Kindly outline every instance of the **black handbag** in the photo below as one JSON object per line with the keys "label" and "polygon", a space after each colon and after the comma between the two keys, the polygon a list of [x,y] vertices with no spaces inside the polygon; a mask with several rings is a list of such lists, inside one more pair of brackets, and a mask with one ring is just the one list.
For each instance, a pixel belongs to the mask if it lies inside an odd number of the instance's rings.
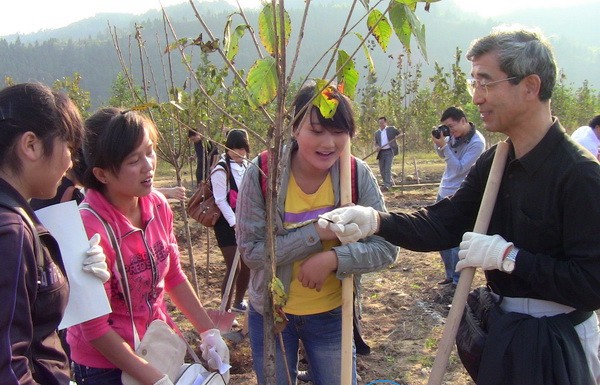
{"label": "black handbag", "polygon": [[467,303],[460,322],[456,336],[456,344],[459,357],[465,368],[473,380],[476,381],[483,351],[486,341],[489,329],[493,323],[506,313],[500,308],[501,298],[498,301],[492,296],[491,291],[488,287],[479,287],[470,292],[467,299]]}

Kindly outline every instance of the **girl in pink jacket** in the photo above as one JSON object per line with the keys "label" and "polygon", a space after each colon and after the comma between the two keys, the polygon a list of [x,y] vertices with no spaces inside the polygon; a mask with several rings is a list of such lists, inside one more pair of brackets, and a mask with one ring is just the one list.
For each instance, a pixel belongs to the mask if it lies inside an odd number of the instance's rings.
{"label": "girl in pink jacket", "polygon": [[[173,302],[191,322],[203,338],[208,333],[217,335],[215,348],[225,363],[230,359],[228,349],[196,295],[180,266],[178,246],[173,231],[173,214],[164,196],[153,189],[153,180],[156,167],[155,147],[157,136],[156,128],[152,122],[135,111],[125,111],[114,108],[104,108],[85,121],[86,130],[84,153],[87,169],[83,177],[83,183],[87,191],[84,202],[109,224],[115,234],[124,263],[131,296],[133,321],[141,339],[151,321],[161,318],[174,329],[178,330],[167,312],[164,296],[167,292]],[[135,353],[132,321],[120,282],[116,260],[117,256],[103,225],[93,212],[80,210],[88,234],[100,233],[111,278],[104,285],[112,308],[112,313],[70,328],[68,334],[76,382],[80,384],[121,384],[121,373],[125,372],[142,383],[150,385],[172,384],[170,379]]]}

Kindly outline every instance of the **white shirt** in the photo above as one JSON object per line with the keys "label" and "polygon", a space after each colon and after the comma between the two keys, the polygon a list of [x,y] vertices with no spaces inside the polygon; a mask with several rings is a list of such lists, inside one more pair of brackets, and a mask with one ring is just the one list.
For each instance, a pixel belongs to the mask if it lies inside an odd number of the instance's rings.
{"label": "white shirt", "polygon": [[[235,214],[228,202],[227,197],[229,190],[228,176],[225,169],[220,166],[216,166],[211,173],[211,182],[213,194],[216,204],[219,208],[222,214],[229,224],[231,228],[236,225],[236,219]],[[241,166],[233,161],[229,163],[231,172],[234,178],[236,185],[240,188],[242,180],[248,164],[248,160],[244,160]]]}
{"label": "white shirt", "polygon": [[382,129],[381,132],[381,141],[382,147],[381,145],[381,150],[390,149],[388,137],[387,139],[387,130],[386,132],[387,125],[386,128]]}
{"label": "white shirt", "polygon": [[598,156],[600,144],[600,140],[592,128],[588,126],[581,126],[572,133],[571,138],[592,153],[592,155],[598,159]]}

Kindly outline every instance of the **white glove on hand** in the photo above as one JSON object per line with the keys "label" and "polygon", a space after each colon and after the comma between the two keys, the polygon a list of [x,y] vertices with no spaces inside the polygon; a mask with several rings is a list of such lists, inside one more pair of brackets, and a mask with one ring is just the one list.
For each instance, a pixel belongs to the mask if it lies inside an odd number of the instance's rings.
{"label": "white glove on hand", "polygon": [[230,366],[229,364],[230,356],[229,349],[222,338],[219,329],[210,329],[200,334],[201,338],[201,344],[200,346],[202,354],[202,358],[206,361],[210,369],[219,371],[221,374],[225,374],[229,370]]}
{"label": "white glove on hand", "polygon": [[348,206],[333,210],[320,216],[318,223],[322,228],[328,228],[334,232],[340,241],[344,244],[354,242],[371,235],[375,233],[379,226],[379,213],[371,207],[357,206]]}
{"label": "white glove on hand", "polygon": [[106,262],[106,257],[103,251],[103,248],[99,245],[100,239],[100,235],[97,233],[89,240],[90,246],[86,253],[87,257],[83,260],[83,270],[94,275],[100,279],[103,283],[109,280],[110,276]]}
{"label": "white glove on hand", "polygon": [[485,270],[502,270],[502,265],[503,259],[508,249],[513,246],[513,243],[505,241],[500,235],[487,235],[470,232],[466,232],[463,236],[458,255],[460,260],[455,267],[457,272],[466,267],[481,267]]}
{"label": "white glove on hand", "polygon": [[169,379],[168,375],[164,375],[161,379],[154,383],[154,385],[174,385],[172,381]]}

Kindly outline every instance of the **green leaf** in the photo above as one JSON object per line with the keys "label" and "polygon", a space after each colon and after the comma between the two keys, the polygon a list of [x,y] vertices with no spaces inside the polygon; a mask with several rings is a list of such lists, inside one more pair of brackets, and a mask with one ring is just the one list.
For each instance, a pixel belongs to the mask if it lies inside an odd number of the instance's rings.
{"label": "green leaf", "polygon": [[406,15],[408,8],[406,5],[400,3],[399,0],[396,0],[396,3],[390,8],[389,15],[394,31],[404,47],[409,54],[411,51],[410,47],[411,27],[408,21],[407,15]]}
{"label": "green leaf", "polygon": [[239,51],[239,44],[240,40],[244,35],[246,30],[250,30],[249,26],[245,24],[237,26],[234,31],[232,35],[228,36],[228,41],[229,45],[225,47],[225,52],[227,59],[233,63],[235,58]]}
{"label": "green leaf", "polygon": [[[374,63],[368,47],[366,44],[362,44],[363,51],[365,55],[369,69],[370,74],[375,72],[375,70]],[[355,32],[355,34],[358,38],[360,42],[363,42],[364,38],[360,33]]]}
{"label": "green leaf", "polygon": [[146,110],[151,108],[155,108],[159,106],[158,103],[154,102],[150,102],[146,103],[134,106],[128,109],[127,111],[137,111]]}
{"label": "green leaf", "polygon": [[378,43],[381,47],[384,52],[386,52],[393,31],[388,21],[383,14],[383,13],[376,9],[374,9],[368,14],[367,25],[370,31],[372,29],[372,33]]}
{"label": "green leaf", "polygon": [[174,106],[181,111],[184,111],[185,110],[180,104],[175,101],[172,100],[168,102],[170,103],[170,104]]}
{"label": "green leaf", "polygon": [[[271,4],[266,4],[259,15],[258,30],[261,41],[269,54],[273,56],[276,50],[278,42],[277,39],[280,30],[279,11],[279,4],[274,9]],[[289,41],[291,33],[291,21],[288,13],[284,9],[285,37],[286,46]]]}
{"label": "green leaf", "polygon": [[339,101],[331,96],[333,88],[333,86],[329,85],[327,86],[328,80],[318,79],[316,81],[315,92],[317,93],[313,101],[313,105],[319,108],[321,115],[325,118],[329,119],[333,117],[337,109]]}
{"label": "green leaf", "polygon": [[231,39],[230,37],[231,33],[232,15],[232,14],[228,16],[224,29],[223,38],[223,50],[226,52],[230,51]]}
{"label": "green leaf", "polygon": [[418,45],[425,59],[427,60],[425,33],[425,27],[416,16],[415,12],[417,2],[414,0],[394,0],[395,2],[390,9],[389,15],[394,31],[408,53],[411,53],[410,44],[411,35],[414,35],[417,39]]}
{"label": "green leaf", "polygon": [[351,57],[343,50],[338,50],[338,57],[336,65],[336,68],[338,72],[338,84],[342,85],[343,89],[343,93],[351,99],[354,99],[359,78],[359,73],[355,68],[355,64],[353,60],[347,60]]}
{"label": "green leaf", "polygon": [[188,38],[180,38],[166,47],[163,53],[168,53],[180,47],[184,48],[188,45],[189,41]]}
{"label": "green leaf", "polygon": [[276,62],[274,58],[270,57],[265,57],[267,58],[257,60],[254,65],[249,69],[246,81],[247,82],[248,100],[251,106],[255,107],[266,105],[276,97],[278,81],[276,69]]}

